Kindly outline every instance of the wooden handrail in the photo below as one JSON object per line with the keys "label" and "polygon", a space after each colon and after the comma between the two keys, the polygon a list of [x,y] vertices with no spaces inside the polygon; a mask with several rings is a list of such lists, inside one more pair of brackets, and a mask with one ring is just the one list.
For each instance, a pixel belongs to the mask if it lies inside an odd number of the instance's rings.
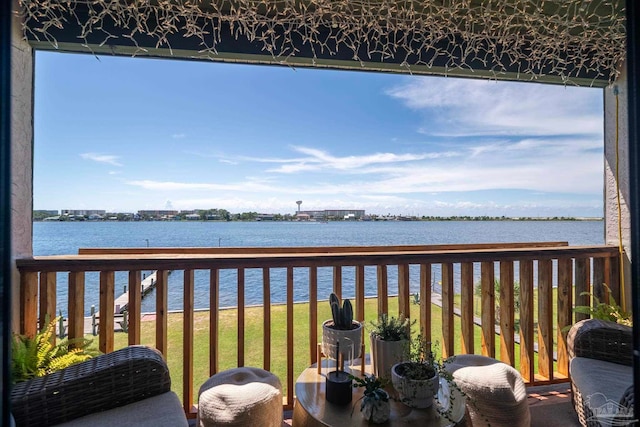
{"label": "wooden handrail", "polygon": [[108,255],[61,255],[41,256],[16,260],[16,266],[21,272],[38,271],[64,271],[145,270],[157,269],[159,265],[168,270],[178,270],[186,268],[199,269],[208,269],[215,267],[222,269],[280,267],[337,266],[418,264],[426,262],[434,263],[449,262],[455,263],[505,260],[514,261],[525,258],[544,259],[556,259],[560,257],[581,257],[604,258],[615,256],[619,250],[618,246],[601,245],[599,246],[575,246],[493,249],[439,250],[402,252],[403,251],[328,253],[294,253],[295,248],[291,248],[292,252],[273,254],[268,253],[234,254],[168,254]]}
{"label": "wooden handrail", "polygon": [[468,250],[491,249],[522,248],[553,247],[568,246],[568,242],[564,241],[552,242],[519,242],[497,243],[452,244],[430,245],[401,245],[379,246],[320,246],[280,247],[160,247],[120,248],[79,248],[78,255],[158,254],[210,254],[214,255],[225,254],[252,254],[311,253],[387,252],[394,251],[408,252],[413,251],[447,251],[463,249]]}

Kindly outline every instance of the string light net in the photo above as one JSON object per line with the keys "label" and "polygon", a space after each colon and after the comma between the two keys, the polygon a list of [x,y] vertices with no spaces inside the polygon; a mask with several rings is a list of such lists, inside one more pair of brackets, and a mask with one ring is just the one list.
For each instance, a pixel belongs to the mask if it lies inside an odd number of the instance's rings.
{"label": "string light net", "polygon": [[180,0],[20,0],[25,35],[32,40],[49,41],[54,47],[58,44],[53,33],[71,23],[80,27],[79,42],[90,48],[89,38],[107,46],[119,38],[128,39],[137,49],[134,54],[145,53],[151,39],[156,48],[173,50],[169,40],[177,34],[195,40],[199,48],[198,55],[216,59],[220,42],[229,38],[251,42],[275,61],[285,63],[303,52],[315,64],[318,57],[345,56],[363,65],[367,62],[392,62],[409,71],[417,65],[448,70],[481,68],[497,78],[515,67],[521,79],[535,79],[545,75],[557,76],[567,83],[574,77],[588,75],[595,79],[614,81],[625,54],[625,12],[620,0],[430,0],[420,1],[398,0],[204,0],[200,1]]}

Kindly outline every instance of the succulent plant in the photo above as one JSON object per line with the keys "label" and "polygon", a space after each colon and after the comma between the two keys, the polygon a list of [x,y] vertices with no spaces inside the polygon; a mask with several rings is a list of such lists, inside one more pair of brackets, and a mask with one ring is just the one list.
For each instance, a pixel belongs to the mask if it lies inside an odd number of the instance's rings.
{"label": "succulent plant", "polygon": [[340,300],[336,294],[332,293],[329,300],[331,308],[334,325],[334,329],[344,330],[348,330],[353,329],[353,308],[351,303],[349,299],[345,299],[343,302],[342,307],[340,305]]}

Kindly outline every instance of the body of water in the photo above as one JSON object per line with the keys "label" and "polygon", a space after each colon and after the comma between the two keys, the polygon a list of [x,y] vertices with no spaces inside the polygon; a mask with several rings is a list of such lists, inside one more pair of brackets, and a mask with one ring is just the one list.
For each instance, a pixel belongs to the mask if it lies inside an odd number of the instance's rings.
{"label": "body of water", "polygon": [[[392,221],[388,222],[331,222],[325,223],[301,222],[34,222],[34,255],[77,254],[79,248],[90,247],[226,247],[393,245],[418,245],[474,243],[555,241],[567,241],[572,245],[604,244],[604,221],[467,221],[411,222]],[[220,307],[236,305],[236,272],[223,269],[220,281]],[[250,269],[246,273],[246,300],[248,304],[262,304],[262,271]],[[207,308],[209,299],[209,271],[196,271],[195,276],[195,308]],[[182,309],[182,273],[178,271],[169,276],[169,309]],[[286,271],[282,269],[271,269],[272,303],[285,302]],[[308,271],[304,268],[296,268],[294,272],[294,300],[299,301],[308,300]],[[92,305],[98,305],[99,287],[99,273],[86,273],[86,313]],[[320,268],[318,272],[318,298],[327,299],[332,288],[332,268]],[[58,273],[57,307],[67,313],[67,274]],[[343,296],[354,295],[355,269],[347,267],[343,269]],[[374,294],[376,290],[375,267],[365,267],[366,294]],[[128,280],[126,271],[116,274],[116,297],[121,293]],[[389,266],[389,293],[397,292],[396,268]],[[155,296],[152,292],[143,300],[143,311],[153,311],[155,307]],[[415,265],[410,272],[412,293],[418,291],[418,271]],[[438,283],[440,276],[439,266],[434,266],[434,283]]]}

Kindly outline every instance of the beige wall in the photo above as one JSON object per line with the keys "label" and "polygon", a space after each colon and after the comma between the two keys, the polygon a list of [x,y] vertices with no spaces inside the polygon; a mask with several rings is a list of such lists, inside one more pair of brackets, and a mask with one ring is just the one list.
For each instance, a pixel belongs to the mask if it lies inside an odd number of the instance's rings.
{"label": "beige wall", "polygon": [[[12,30],[11,66],[12,70],[11,88],[12,93],[11,144],[12,153],[11,157],[12,171],[11,210],[12,232],[12,259],[32,256],[32,221],[33,199],[32,194],[33,178],[33,87],[34,54],[31,47],[23,40],[20,22],[16,16]],[[13,288],[12,299],[13,329],[17,330],[19,323],[19,277],[17,272],[14,268],[12,284]]]}
{"label": "beige wall", "polygon": [[[626,67],[622,68],[620,77],[614,86],[604,89],[604,131],[605,143],[604,190],[605,243],[616,245],[621,241],[625,250],[624,264],[625,290],[627,309],[631,310],[630,261],[631,257],[630,238],[629,193],[628,128],[628,116],[627,86]],[[620,196],[618,204],[616,182],[619,180],[615,177],[619,176]],[[618,205],[620,203],[621,235],[619,231],[618,211]],[[616,148],[618,155],[618,168],[616,174]],[[617,137],[618,143],[616,147],[616,121],[617,119]],[[616,106],[616,90],[618,102]]]}

